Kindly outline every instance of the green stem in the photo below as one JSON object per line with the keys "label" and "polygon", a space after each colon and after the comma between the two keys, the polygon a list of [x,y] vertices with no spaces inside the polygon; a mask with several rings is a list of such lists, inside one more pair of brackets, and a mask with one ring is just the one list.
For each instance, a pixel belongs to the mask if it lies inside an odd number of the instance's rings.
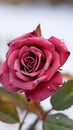
{"label": "green stem", "polygon": [[32,125],[29,125],[31,126],[27,129],[30,130],[35,130],[35,127],[39,120],[39,118],[37,118]]}
{"label": "green stem", "polygon": [[[38,118],[32,123],[34,124],[30,125],[31,126],[27,129],[30,130],[35,130],[35,127],[39,120],[39,118]],[[27,111],[24,117],[22,122],[21,122],[19,126],[19,130],[21,130],[22,127],[24,123],[24,121],[28,113],[28,111]],[[44,121],[46,117],[53,109],[52,107],[50,110],[46,111],[43,117],[43,121]]]}
{"label": "green stem", "polygon": [[19,129],[17,130],[21,130],[21,129],[24,123],[24,121],[28,114],[28,110],[26,113],[27,114],[25,114],[23,119],[21,123],[20,121]]}
{"label": "green stem", "polygon": [[46,111],[43,117],[43,119],[44,121],[46,117],[53,109],[52,107],[50,110]]}
{"label": "green stem", "polygon": [[[39,118],[37,118],[32,125],[29,125],[31,126],[27,129],[30,130],[35,130],[35,127],[39,120]],[[43,121],[44,121],[46,117],[53,109],[52,107],[50,110],[46,111],[43,117]]]}

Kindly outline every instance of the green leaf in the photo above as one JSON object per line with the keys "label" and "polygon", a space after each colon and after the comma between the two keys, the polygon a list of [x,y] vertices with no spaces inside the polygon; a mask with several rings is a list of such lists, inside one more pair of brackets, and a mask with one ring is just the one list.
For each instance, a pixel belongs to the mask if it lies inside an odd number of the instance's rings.
{"label": "green leaf", "polygon": [[0,120],[7,123],[15,123],[19,122],[19,118],[16,108],[14,104],[7,102],[9,103],[5,102],[0,102]]}
{"label": "green leaf", "polygon": [[63,110],[69,108],[72,104],[73,106],[73,80],[70,80],[72,81],[68,81],[66,84],[65,82],[62,88],[61,88],[59,92],[58,92],[54,95],[51,97],[51,103],[53,107],[53,109],[58,110]]}
{"label": "green leaf", "polygon": [[17,106],[21,108],[23,111],[27,106],[27,102],[25,96],[23,94],[15,93],[10,93],[6,92],[4,88],[2,86],[0,89],[0,101],[3,100],[3,101],[7,101],[8,103],[8,101],[13,103]]}
{"label": "green leaf", "polygon": [[42,108],[38,103],[31,101],[27,101],[25,97],[25,95],[18,93],[10,93],[6,92],[4,88],[2,86],[0,89],[0,102],[4,102],[8,104],[9,103],[10,104],[11,103],[15,105],[16,106],[17,106],[22,110],[28,110],[28,111],[36,114],[39,118],[40,119],[42,119],[44,115],[43,109]]}
{"label": "green leaf", "polygon": [[44,122],[43,125],[43,130],[73,130],[73,120],[70,119],[66,116],[63,114],[60,113],[52,115],[47,116],[47,117]]}

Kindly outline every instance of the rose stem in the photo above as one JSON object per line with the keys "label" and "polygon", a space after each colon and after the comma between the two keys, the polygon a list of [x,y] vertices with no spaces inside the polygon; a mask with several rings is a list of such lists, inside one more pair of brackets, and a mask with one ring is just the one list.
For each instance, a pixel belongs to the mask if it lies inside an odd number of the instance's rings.
{"label": "rose stem", "polygon": [[[29,130],[35,130],[35,127],[39,120],[39,118],[37,118],[34,122],[28,129]],[[52,107],[50,110],[46,111],[43,117],[43,119],[44,121],[46,117],[53,109]]]}
{"label": "rose stem", "polygon": [[35,127],[39,120],[39,118],[37,118],[33,123],[33,125],[32,123],[28,129],[29,130],[35,130]]}
{"label": "rose stem", "polygon": [[17,130],[21,130],[21,129],[24,123],[24,121],[27,116],[29,112],[27,110],[26,114],[25,114],[23,119],[21,123],[20,121],[19,129]]}
{"label": "rose stem", "polygon": [[46,111],[43,117],[43,119],[44,121],[46,117],[53,109],[52,107],[50,110]]}

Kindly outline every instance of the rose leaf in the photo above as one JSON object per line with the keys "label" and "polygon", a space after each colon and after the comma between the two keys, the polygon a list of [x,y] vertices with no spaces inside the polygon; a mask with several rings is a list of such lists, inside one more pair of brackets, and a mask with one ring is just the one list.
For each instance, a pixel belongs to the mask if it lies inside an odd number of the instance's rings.
{"label": "rose leaf", "polygon": [[53,107],[53,109],[57,110],[61,110],[68,109],[72,104],[73,106],[73,80],[71,80],[63,84],[63,86],[60,90],[60,91],[55,94],[51,97],[51,103]]}
{"label": "rose leaf", "polygon": [[7,101],[11,102],[17,106],[22,110],[26,109],[27,105],[27,102],[25,96],[22,94],[16,93],[12,93],[14,92],[10,93],[6,92],[4,88],[2,86],[0,89],[0,101],[2,101],[9,102]]}
{"label": "rose leaf", "polygon": [[14,104],[7,102],[9,103],[5,102],[1,102],[0,100],[0,120],[7,123],[18,123],[19,122],[19,118],[16,108]]}
{"label": "rose leaf", "polygon": [[73,120],[68,118],[66,115],[59,113],[57,114],[51,115],[47,116],[47,117],[44,122],[43,125],[43,130],[72,130],[73,128]]}

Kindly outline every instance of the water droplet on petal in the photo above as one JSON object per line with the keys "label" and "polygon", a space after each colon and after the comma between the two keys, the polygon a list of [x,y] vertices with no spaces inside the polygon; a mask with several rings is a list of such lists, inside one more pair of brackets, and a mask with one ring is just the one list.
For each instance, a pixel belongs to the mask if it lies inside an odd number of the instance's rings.
{"label": "water droplet on petal", "polygon": [[48,88],[49,89],[50,89],[49,85]]}
{"label": "water droplet on petal", "polygon": [[15,44],[14,40],[11,44],[11,45]]}
{"label": "water droplet on petal", "polygon": [[64,42],[64,39],[61,39],[61,42]]}
{"label": "water droplet on petal", "polygon": [[59,118],[61,117],[56,117],[57,120],[61,119]]}

